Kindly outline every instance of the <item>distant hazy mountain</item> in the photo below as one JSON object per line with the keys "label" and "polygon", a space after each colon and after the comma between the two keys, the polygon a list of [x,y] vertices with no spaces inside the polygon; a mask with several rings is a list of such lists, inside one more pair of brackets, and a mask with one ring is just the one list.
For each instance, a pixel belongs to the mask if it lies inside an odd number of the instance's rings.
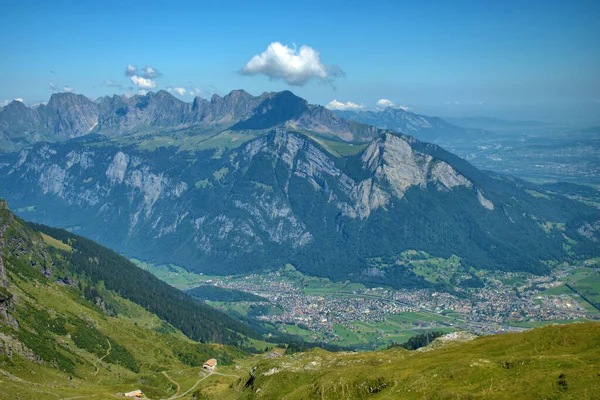
{"label": "distant hazy mountain", "polygon": [[461,118],[444,118],[449,122],[456,125],[467,128],[480,129],[484,129],[495,132],[507,132],[521,130],[532,130],[541,129],[549,126],[548,124],[538,121],[533,121],[519,120],[515,121],[489,117],[463,117]]}
{"label": "distant hazy mountain", "polygon": [[[17,152],[0,154],[0,194],[29,219],[69,229],[92,238],[127,255],[158,262],[174,262],[192,270],[223,274],[243,272],[290,263],[309,274],[396,287],[426,287],[432,284],[396,262],[401,251],[414,249],[445,257],[455,254],[461,258],[465,274],[473,273],[470,267],[528,271],[538,273],[548,272],[547,260],[563,260],[578,254],[600,254],[600,210],[543,188],[508,177],[481,172],[459,157],[412,137],[347,120],[322,107],[310,105],[290,92],[267,93],[256,98],[240,90],[226,96],[184,103],[165,92],[131,97],[114,96],[92,101],[72,94],[54,96],[46,108],[33,110],[21,107],[19,123],[5,125],[5,131],[14,132],[24,127],[46,126],[43,111],[53,107],[61,136],[79,138],[61,143],[39,143]],[[435,119],[419,126],[443,127],[444,123]],[[88,128],[94,135],[81,136]]]}
{"label": "distant hazy mountain", "polygon": [[335,113],[343,118],[375,126],[382,129],[388,129],[414,136],[420,140],[434,142],[441,140],[446,141],[450,139],[475,137],[479,138],[484,135],[490,135],[490,133],[476,127],[463,128],[450,123],[443,119],[416,114],[402,109],[388,107],[383,110],[377,111],[335,111]]}

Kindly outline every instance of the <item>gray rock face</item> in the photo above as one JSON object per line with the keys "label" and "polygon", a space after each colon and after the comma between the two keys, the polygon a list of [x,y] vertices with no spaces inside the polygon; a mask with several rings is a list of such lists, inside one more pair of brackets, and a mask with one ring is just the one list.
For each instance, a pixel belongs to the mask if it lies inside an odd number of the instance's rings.
{"label": "gray rock face", "polygon": [[[451,166],[442,161],[433,159],[430,155],[414,151],[408,142],[394,134],[385,134],[384,136],[372,142],[363,153],[362,158],[365,168],[372,172],[376,179],[375,182],[366,182],[365,187],[369,189],[369,198],[374,200],[370,206],[363,205],[369,210],[387,204],[389,197],[382,188],[384,185],[391,188],[392,195],[401,199],[409,188],[415,186],[425,187],[429,183],[437,183],[439,190],[449,190],[459,186],[469,188],[473,186],[469,180],[455,171]],[[361,215],[368,216],[367,212]]]}
{"label": "gray rock face", "polygon": [[582,236],[590,240],[595,243],[600,242],[600,220],[589,223],[589,222],[583,223],[578,229],[578,233]]}

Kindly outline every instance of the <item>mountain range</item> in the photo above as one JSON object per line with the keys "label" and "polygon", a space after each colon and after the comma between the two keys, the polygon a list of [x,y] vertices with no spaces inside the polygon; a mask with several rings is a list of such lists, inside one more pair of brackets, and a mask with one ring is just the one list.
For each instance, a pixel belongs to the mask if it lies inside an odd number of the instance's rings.
{"label": "mountain range", "polygon": [[[94,239],[125,255],[159,263],[177,263],[192,271],[223,274],[241,273],[293,263],[301,272],[342,280],[397,287],[429,287],[433,284],[396,261],[404,250],[423,250],[433,255],[447,257],[454,254],[460,258],[466,277],[482,268],[545,274],[556,261],[599,254],[600,210],[545,188],[507,176],[481,171],[438,146],[404,134],[350,121],[323,107],[312,105],[288,91],[254,97],[243,91],[185,103],[162,91],[141,96],[112,96],[92,101],[83,96],[68,93],[54,94],[47,105],[31,108],[14,101],[0,111],[0,131],[9,151],[0,154],[0,196],[7,198],[20,215],[36,222],[57,226]],[[432,130],[461,133],[440,120],[428,120]],[[426,123],[405,122],[416,129]]]}

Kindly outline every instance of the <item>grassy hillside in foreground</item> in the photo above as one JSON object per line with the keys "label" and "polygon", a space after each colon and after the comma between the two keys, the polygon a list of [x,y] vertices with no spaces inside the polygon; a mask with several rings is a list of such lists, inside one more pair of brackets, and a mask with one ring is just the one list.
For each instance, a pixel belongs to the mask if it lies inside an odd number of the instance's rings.
{"label": "grassy hillside in foreground", "polygon": [[[98,394],[98,384],[106,385],[116,392],[144,388],[146,393],[168,393],[172,384],[164,378],[156,379],[160,370],[195,368],[210,358],[217,357],[223,365],[232,364],[234,358],[243,358],[247,356],[244,352],[231,346],[199,343],[190,339],[174,326],[143,307],[117,294],[89,271],[76,269],[73,260],[87,260],[101,266],[105,252],[88,253],[78,240],[63,242],[54,237],[36,232],[10,212],[0,199],[0,398],[55,398],[59,396],[54,389],[61,387],[60,396]],[[158,291],[151,283],[142,281],[148,291]],[[127,270],[116,271],[116,276],[127,277]],[[194,317],[201,320],[203,308],[199,308]],[[79,259],[70,259],[77,253]],[[202,322],[209,325],[211,319]],[[190,304],[196,303],[190,297]]]}
{"label": "grassy hillside in foreground", "polygon": [[320,350],[259,361],[253,389],[244,391],[240,399],[399,399],[469,399],[473,398],[516,399],[596,399],[600,389],[600,323],[594,322],[540,328],[528,332],[481,337],[469,342],[453,344],[428,351],[408,351],[400,348],[370,353],[330,353]]}
{"label": "grassy hillside in foreground", "polygon": [[[102,371],[96,376],[91,372],[86,376],[69,380],[66,374],[22,359],[9,366],[3,361],[0,371],[4,392],[0,391],[0,399],[15,397],[49,399],[85,396],[103,399],[115,398],[115,393],[140,388],[149,398],[157,399],[304,399],[594,399],[600,388],[598,369],[600,357],[600,323],[578,323],[567,325],[545,327],[522,333],[481,337],[469,342],[446,345],[426,351],[410,351],[398,348],[383,351],[364,353],[332,353],[317,349],[308,352],[271,358],[256,356],[235,359],[235,364],[216,367],[218,374],[204,375],[199,367],[180,366],[176,362],[164,364],[164,371],[150,371],[122,376],[122,370]],[[255,380],[246,388],[250,372],[255,367]]]}

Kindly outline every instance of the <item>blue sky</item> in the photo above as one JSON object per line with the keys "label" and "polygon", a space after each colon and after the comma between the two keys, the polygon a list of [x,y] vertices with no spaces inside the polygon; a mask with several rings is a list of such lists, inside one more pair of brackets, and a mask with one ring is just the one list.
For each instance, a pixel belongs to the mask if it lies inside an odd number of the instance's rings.
{"label": "blue sky", "polygon": [[[504,114],[520,118],[544,118],[543,111],[551,117],[558,110],[565,110],[573,117],[592,118],[600,113],[600,3],[594,0],[566,1],[553,0],[491,1],[305,1],[301,2],[199,1],[181,2],[49,1],[3,0],[0,16],[0,101],[21,98],[30,103],[47,100],[54,91],[70,90],[90,96],[170,88],[174,94],[191,102],[191,93],[209,97],[215,92],[222,95],[240,87],[254,94],[289,89],[313,103],[327,104],[335,99],[345,105],[349,102],[367,108],[375,108],[378,100],[385,99],[423,113],[447,116]],[[138,86],[124,72],[128,65],[137,66],[136,76],[143,78],[143,67],[149,66],[161,74]],[[280,43],[289,56],[262,54],[274,42]],[[247,64],[254,56],[260,57],[251,69]],[[301,46],[307,46],[315,52],[301,53]],[[304,63],[299,66],[284,65],[287,61]]]}

